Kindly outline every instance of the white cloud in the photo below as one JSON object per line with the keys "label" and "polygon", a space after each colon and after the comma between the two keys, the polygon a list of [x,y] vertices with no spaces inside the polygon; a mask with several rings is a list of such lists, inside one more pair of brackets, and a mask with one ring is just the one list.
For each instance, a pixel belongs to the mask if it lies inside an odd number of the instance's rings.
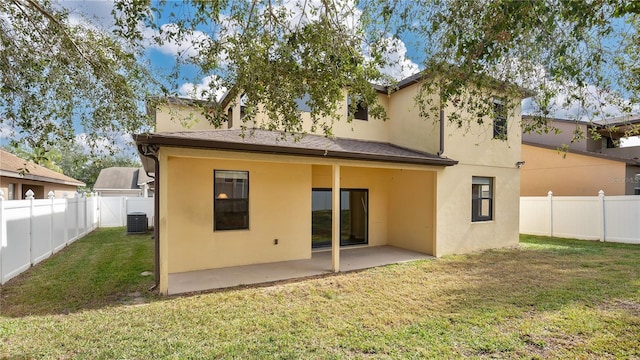
{"label": "white cloud", "polygon": [[[177,36],[181,40],[177,41],[175,38],[178,33],[179,29],[176,24],[171,23],[160,26],[161,31],[156,31],[150,28],[145,28],[143,32],[149,48],[155,49],[165,54],[179,57],[192,58],[198,56],[203,43],[210,39],[209,35],[201,31],[197,30]],[[153,39],[161,39],[160,45]]]}
{"label": "white cloud", "polygon": [[381,70],[382,73],[398,81],[415,74],[419,72],[420,70],[419,66],[406,56],[407,50],[405,43],[401,40],[396,38],[388,37],[383,39],[387,44],[387,50],[383,55],[387,63]]}
{"label": "white cloud", "polygon": [[214,95],[215,99],[219,101],[226,92],[227,90],[226,88],[221,86],[219,78],[215,76],[206,76],[199,84],[187,83],[183,84],[179,89],[179,94],[186,97],[197,99],[205,99],[210,98],[210,95]]}
{"label": "white cloud", "polygon": [[99,156],[107,156],[113,154],[136,158],[137,154],[132,137],[128,134],[120,133],[114,133],[108,137],[96,138],[91,138],[87,133],[80,133],[75,135],[75,142],[82,147],[83,151],[87,154],[92,153]]}
{"label": "white cloud", "polygon": [[115,23],[111,13],[114,7],[114,0],[93,0],[91,1],[61,1],[57,3],[57,5],[68,10],[69,12],[69,20],[72,25],[84,24],[102,30],[109,30],[113,28]]}
{"label": "white cloud", "polygon": [[[559,92],[550,102],[549,108],[553,117],[564,119],[572,119],[582,121],[589,121],[622,116],[627,114],[623,113],[620,105],[630,105],[627,101],[616,94],[601,90],[593,85],[588,85],[581,88],[575,88],[559,87]],[[535,113],[539,108],[534,98],[529,98],[522,101],[522,111],[523,115]],[[640,109],[637,105],[631,106],[633,112],[638,112]],[[575,99],[571,94],[576,94],[580,96],[582,100]]]}

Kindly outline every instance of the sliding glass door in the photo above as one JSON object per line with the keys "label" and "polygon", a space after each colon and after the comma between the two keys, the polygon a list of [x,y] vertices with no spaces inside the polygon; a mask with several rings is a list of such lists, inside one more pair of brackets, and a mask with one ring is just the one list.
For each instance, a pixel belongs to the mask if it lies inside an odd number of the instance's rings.
{"label": "sliding glass door", "polygon": [[[340,198],[340,245],[343,246],[368,244],[368,189],[341,189]],[[332,191],[329,189],[312,189],[312,248],[331,247],[332,201]]]}

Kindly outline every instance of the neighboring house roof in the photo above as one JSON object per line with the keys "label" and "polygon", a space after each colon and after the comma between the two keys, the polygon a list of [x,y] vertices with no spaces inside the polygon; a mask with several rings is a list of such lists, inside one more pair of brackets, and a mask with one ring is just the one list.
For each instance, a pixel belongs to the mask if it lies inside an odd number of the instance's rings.
{"label": "neighboring house roof", "polygon": [[592,121],[600,126],[614,126],[627,125],[636,124],[640,123],[640,115],[637,114],[635,115],[622,116],[600,120]]}
{"label": "neighboring house roof", "polygon": [[85,183],[70,177],[21,158],[4,150],[0,149],[0,176],[25,179],[44,182],[76,186],[85,186]]}
{"label": "neighboring house roof", "polygon": [[449,166],[457,164],[455,160],[439,157],[433,154],[411,150],[388,143],[340,138],[330,138],[319,135],[307,134],[297,141],[293,139],[292,135],[277,131],[250,129],[245,131],[244,137],[242,130],[213,130],[176,132],[134,135],[135,141],[139,144],[150,144],[194,148],[199,148],[242,151],[286,155],[292,155],[331,158],[416,164]]}
{"label": "neighboring house roof", "polygon": [[[631,159],[613,156],[602,153],[591,152],[587,151],[583,151],[568,149],[567,152],[570,153],[608,160],[622,162],[629,165],[640,165],[640,161],[638,161]],[[544,148],[557,151],[562,151],[556,146],[548,145],[531,142],[526,141],[522,141],[522,144],[525,145],[532,146],[540,148]]]}
{"label": "neighboring house roof", "polygon": [[145,172],[142,168],[128,167],[113,167],[107,168],[101,170],[94,185],[94,190],[98,191],[113,190],[140,190],[139,186],[154,180],[146,176]]}

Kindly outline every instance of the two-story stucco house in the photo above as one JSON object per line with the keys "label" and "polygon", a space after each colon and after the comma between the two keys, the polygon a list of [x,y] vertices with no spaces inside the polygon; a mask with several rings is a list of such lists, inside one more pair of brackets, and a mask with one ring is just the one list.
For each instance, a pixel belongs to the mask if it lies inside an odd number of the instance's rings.
{"label": "two-story stucco house", "polygon": [[[546,196],[550,190],[554,195],[567,196],[596,196],[601,189],[608,195],[640,195],[640,146],[619,147],[619,141],[624,135],[627,128],[640,123],[640,116],[632,116],[600,120],[591,123],[565,119],[551,119],[548,124],[558,129],[560,133],[524,133],[522,141],[522,158],[526,163],[521,172],[521,196]],[[573,138],[576,133],[582,134],[583,138]],[[523,120],[528,121],[527,117],[523,115]],[[564,145],[567,149],[559,151]],[[600,135],[594,139],[596,133]]]}
{"label": "two-story stucco house", "polygon": [[169,103],[155,108],[156,132],[134,136],[146,169],[155,176],[157,207],[157,280],[160,293],[168,294],[219,287],[216,273],[189,287],[185,274],[201,274],[212,269],[249,269],[256,264],[276,264],[280,267],[297,266],[304,261],[329,252],[323,271],[340,271],[349,248],[370,249],[374,248],[401,249],[434,256],[513,246],[518,243],[520,177],[519,172],[521,133],[519,108],[507,116],[486,120],[484,126],[474,124],[464,131],[446,121],[451,108],[443,109],[440,121],[427,121],[420,117],[413,101],[419,87],[417,75],[399,83],[389,95],[388,89],[380,89],[379,98],[390,119],[383,121],[369,117],[365,109],[357,112],[354,121],[347,122],[347,99],[340,105],[345,118],[333,125],[334,139],[308,133],[298,143],[278,132],[262,130],[248,131],[243,139],[239,106],[229,111],[230,117],[224,129],[214,129],[203,119],[184,130],[179,115],[192,116],[192,108]]}

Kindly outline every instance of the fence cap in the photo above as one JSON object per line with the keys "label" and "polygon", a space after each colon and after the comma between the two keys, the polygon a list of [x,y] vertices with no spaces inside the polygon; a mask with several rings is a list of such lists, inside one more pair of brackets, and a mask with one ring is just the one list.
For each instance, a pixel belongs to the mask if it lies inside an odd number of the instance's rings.
{"label": "fence cap", "polygon": [[35,193],[30,189],[29,188],[25,194],[27,197],[27,199],[34,199],[34,197]]}

